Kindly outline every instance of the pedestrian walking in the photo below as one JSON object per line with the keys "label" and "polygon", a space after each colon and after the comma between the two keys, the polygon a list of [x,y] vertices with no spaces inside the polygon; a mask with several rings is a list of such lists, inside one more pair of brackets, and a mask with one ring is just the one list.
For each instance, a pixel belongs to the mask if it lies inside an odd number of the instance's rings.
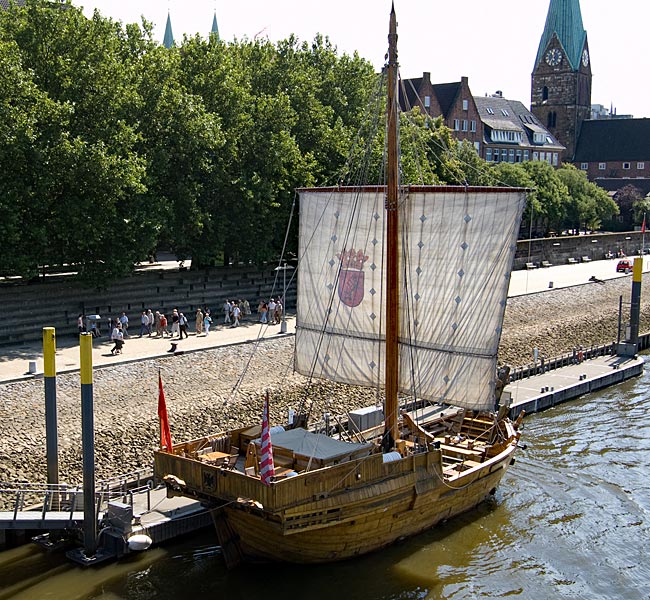
{"label": "pedestrian walking", "polygon": [[168,329],[168,321],[165,315],[161,313],[160,318],[160,322],[161,336],[164,337],[165,335],[170,336]]}
{"label": "pedestrian walking", "polygon": [[230,324],[231,322],[231,316],[232,306],[229,300],[227,298],[223,305],[224,319],[224,325],[226,324]]}
{"label": "pedestrian walking", "polygon": [[118,321],[115,325],[111,335],[111,339],[114,343],[114,347],[111,349],[111,354],[121,354],[124,342],[124,338],[121,323]]}
{"label": "pedestrian walking", "polygon": [[129,319],[125,312],[122,312],[122,313],[119,318],[119,322],[120,322],[122,326],[122,330],[124,338],[129,338],[128,331]]}
{"label": "pedestrian walking", "polygon": [[180,338],[180,324],[179,320],[180,318],[178,309],[174,308],[171,317],[171,337],[178,335]]}
{"label": "pedestrian walking", "polygon": [[204,326],[205,334],[206,336],[209,334],[211,323],[212,325],[212,318],[211,318],[209,310],[207,310],[204,317]]}
{"label": "pedestrian walking", "polygon": [[181,311],[179,314],[179,339],[183,339],[183,335],[186,339],[187,338],[189,337],[187,331],[188,326],[188,322],[185,316]]}
{"label": "pedestrian walking", "polygon": [[238,327],[240,323],[239,323],[241,312],[241,311],[237,303],[233,302],[232,315],[232,323],[231,327]]}
{"label": "pedestrian walking", "polygon": [[203,323],[204,315],[200,308],[197,308],[196,315],[195,323],[196,331],[196,335],[200,335],[203,331]]}
{"label": "pedestrian walking", "polygon": [[144,336],[142,335],[149,332],[149,318],[146,311],[142,311],[141,316],[141,326],[139,336],[140,338]]}

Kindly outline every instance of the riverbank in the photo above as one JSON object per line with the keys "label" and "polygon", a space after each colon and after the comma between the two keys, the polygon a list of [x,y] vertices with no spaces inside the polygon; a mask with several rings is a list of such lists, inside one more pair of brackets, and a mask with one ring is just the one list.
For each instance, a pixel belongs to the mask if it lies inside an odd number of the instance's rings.
{"label": "riverbank", "polygon": [[[272,390],[271,420],[276,423],[286,421],[288,409],[310,408],[311,418],[318,418],[325,411],[336,414],[374,403],[375,391],[319,382],[314,385],[292,371],[293,337],[265,339],[256,345],[252,343],[155,358],[109,366],[95,371],[94,380],[97,479],[150,465],[159,438],[157,411],[159,369],[162,374],[173,440],[178,441],[202,436],[207,432],[259,422],[264,389]],[[610,342],[616,339],[619,299],[623,294],[625,310],[629,312],[630,278],[607,281],[606,285],[590,284],[509,299],[499,353],[499,360],[515,366],[531,362],[533,347],[548,357],[572,350],[577,345],[587,346]],[[45,435],[43,381],[38,379],[0,385],[0,481],[45,481]],[[60,481],[81,482],[81,430],[79,373],[67,373],[57,376]],[[640,331],[650,331],[650,292],[644,283]],[[240,381],[240,375],[246,366],[246,376]]]}

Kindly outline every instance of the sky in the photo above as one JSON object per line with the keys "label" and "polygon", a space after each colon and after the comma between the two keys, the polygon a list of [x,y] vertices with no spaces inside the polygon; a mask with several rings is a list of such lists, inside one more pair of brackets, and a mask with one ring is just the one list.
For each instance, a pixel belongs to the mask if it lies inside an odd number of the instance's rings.
{"label": "sky", "polygon": [[[401,76],[405,78],[420,77],[426,70],[434,83],[458,81],[467,75],[472,93],[478,96],[502,90],[504,97],[530,105],[530,79],[550,0],[462,0],[454,2],[439,0],[394,0],[398,21],[398,50]],[[303,0],[73,0],[89,17],[96,8],[104,15],[125,23],[140,22],[142,16],[155,25],[154,36],[162,42],[168,11],[171,16],[174,37],[178,44],[185,34],[208,36],[216,9],[220,38],[226,41],[263,37],[275,42],[294,34],[302,41],[312,41],[317,32],[327,36],[341,54],[357,52],[380,69],[384,62],[391,0],[328,0],[324,2]],[[581,0],[582,20],[587,33],[593,74],[592,103],[615,108],[618,115],[631,114],[638,118],[650,116],[650,47],[646,41],[647,25],[650,21],[650,3],[646,0]]]}

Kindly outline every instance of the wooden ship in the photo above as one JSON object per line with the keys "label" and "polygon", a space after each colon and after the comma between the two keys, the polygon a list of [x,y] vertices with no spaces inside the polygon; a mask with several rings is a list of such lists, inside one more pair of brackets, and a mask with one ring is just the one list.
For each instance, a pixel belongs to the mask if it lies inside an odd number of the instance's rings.
{"label": "wooden ship", "polygon": [[[498,406],[496,357],[519,224],[525,201],[525,189],[399,185],[397,27],[394,8],[390,16],[387,80],[387,181],[381,186],[300,189],[300,235],[295,369],[308,376],[383,389],[384,403],[349,415],[348,423],[315,432],[301,418],[283,427],[269,427],[267,399],[263,424],[219,433],[161,449],[155,453],[155,474],[166,482],[169,492],[199,499],[210,507],[225,561],[230,568],[245,560],[317,563],[341,560],[374,551],[475,507],[493,492],[512,463],[519,439],[518,424],[509,421],[507,406]],[[398,394],[409,401],[398,403]]]}

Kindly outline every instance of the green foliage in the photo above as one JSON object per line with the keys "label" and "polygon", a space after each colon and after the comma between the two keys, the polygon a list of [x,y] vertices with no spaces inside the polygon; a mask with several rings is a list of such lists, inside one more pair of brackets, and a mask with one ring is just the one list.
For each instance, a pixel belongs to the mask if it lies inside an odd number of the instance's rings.
{"label": "green foliage", "polygon": [[618,213],[618,208],[616,204],[609,196],[605,190],[588,181],[585,171],[577,170],[573,165],[565,164],[557,171],[557,176],[567,187],[569,194],[569,199],[565,206],[566,216],[563,224],[564,228],[579,230],[581,226],[586,230],[599,229],[603,220],[608,220]]}
{"label": "green foliage", "polygon": [[[125,274],[160,248],[170,249],[182,260],[191,256],[195,268],[222,262],[276,260],[285,242],[285,227],[295,202],[295,189],[308,186],[383,182],[384,128],[379,116],[382,112],[381,76],[359,55],[340,55],[328,39],[318,35],[310,44],[291,37],[274,45],[267,40],[242,40],[227,44],[213,36],[208,39],[195,36],[168,50],[154,40],[150,23],[121,25],[96,12],[89,20],[75,6],[41,0],[28,0],[27,5],[0,12],[0,234],[5,249],[0,256],[0,275],[34,276],[42,265],[73,264],[80,277],[100,285]],[[527,215],[539,230],[569,226],[593,227],[617,212],[608,197],[571,168],[555,170],[545,163],[486,165],[470,143],[458,144],[440,118],[432,121],[415,109],[401,118],[402,163],[401,174],[403,184],[511,185],[532,188]],[[288,243],[295,249],[295,226]]]}
{"label": "green foliage", "polygon": [[633,203],[633,216],[635,223],[643,223],[644,218],[646,222],[646,227],[650,227],[650,196],[646,196],[638,199]]}

